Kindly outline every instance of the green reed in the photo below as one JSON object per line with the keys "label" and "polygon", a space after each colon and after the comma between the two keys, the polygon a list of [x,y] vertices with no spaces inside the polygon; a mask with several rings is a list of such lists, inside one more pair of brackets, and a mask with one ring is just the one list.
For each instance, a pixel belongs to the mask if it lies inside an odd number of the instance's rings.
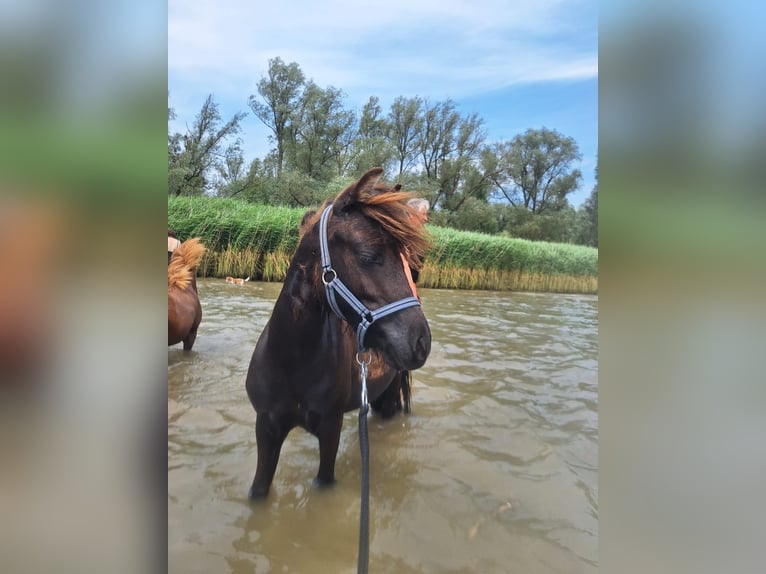
{"label": "green reed", "polygon": [[[419,280],[420,287],[434,288],[559,292],[564,293],[598,293],[598,249],[576,245],[541,242],[455,230],[427,225],[432,244]],[[199,276],[226,277],[250,277],[254,280],[283,281],[298,240],[298,227],[305,210],[285,207],[256,205],[237,200],[205,197],[168,197],[168,226],[176,230],[181,239],[199,236],[208,250],[198,269]]]}

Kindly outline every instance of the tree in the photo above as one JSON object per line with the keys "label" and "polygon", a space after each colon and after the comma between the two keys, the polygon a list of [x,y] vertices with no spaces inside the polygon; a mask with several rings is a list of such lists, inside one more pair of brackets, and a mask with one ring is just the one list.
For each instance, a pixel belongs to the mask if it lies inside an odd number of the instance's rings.
{"label": "tree", "polygon": [[[244,114],[238,114],[222,127],[217,107],[210,96],[187,134],[168,133],[168,188],[172,194],[199,194],[214,190],[220,196],[232,196],[264,203],[303,206],[315,205],[330,195],[345,179],[357,177],[372,166],[381,166],[399,183],[430,200],[433,221],[464,228],[555,241],[569,241],[597,245],[597,186],[583,206],[576,211],[567,203],[567,197],[577,186],[582,174],[572,166],[581,156],[574,140],[550,129],[530,129],[510,140],[487,145],[483,121],[477,114],[461,115],[452,99],[434,102],[418,97],[397,97],[385,113],[378,98],[372,95],[360,110],[346,110],[342,90],[332,87],[324,88],[305,78],[297,63],[286,64],[278,57],[268,61],[268,70],[247,102],[254,113],[271,131],[269,154],[246,165],[240,139],[232,139]],[[168,122],[175,118],[173,109],[168,107]]]}
{"label": "tree", "polygon": [[455,150],[456,129],[460,123],[460,115],[455,109],[454,101],[448,99],[444,102],[437,102],[432,104],[427,100],[423,101],[422,112],[422,131],[417,143],[418,151],[421,157],[424,171],[429,179],[438,179],[440,166]]}
{"label": "tree", "polygon": [[332,87],[323,89],[310,81],[304,90],[299,109],[292,119],[291,136],[288,153],[291,168],[319,181],[326,181],[334,176],[343,174],[356,130],[355,124],[356,118],[354,112],[343,109],[343,91]]}
{"label": "tree", "polygon": [[497,157],[496,170],[492,176],[500,196],[515,206],[522,205],[534,214],[542,214],[547,212],[560,210],[567,206],[566,196],[577,188],[581,175],[579,170],[570,168],[573,162],[582,158],[575,140],[563,135],[554,130],[543,128],[539,130],[529,129],[524,134],[516,136],[511,142],[501,142],[492,147]]}
{"label": "tree", "polygon": [[229,197],[237,196],[246,190],[249,184],[243,153],[241,146],[241,141],[238,140],[225,150],[223,159],[216,167],[217,176],[216,191],[218,196]]}
{"label": "tree", "polygon": [[277,177],[281,174],[284,165],[285,149],[289,134],[290,123],[299,110],[305,84],[305,77],[297,63],[286,64],[278,57],[270,60],[267,75],[258,82],[257,90],[264,102],[259,101],[254,94],[250,96],[248,102],[256,117],[262,121],[273,133],[272,138],[276,145],[276,159]]}
{"label": "tree", "polygon": [[391,162],[394,156],[394,151],[387,139],[388,124],[382,113],[379,98],[371,96],[362,109],[358,124],[357,135],[352,144],[353,148],[347,168],[349,175],[360,176],[373,166],[387,167]]}
{"label": "tree", "polygon": [[[225,141],[239,132],[241,120],[247,115],[243,112],[238,112],[229,120],[221,126],[222,117],[211,93],[206,99],[192,126],[184,135],[176,134],[168,138],[168,194],[173,195],[200,195],[210,190],[212,173],[220,164],[225,154],[224,149]],[[169,110],[169,119],[171,119],[172,110]]]}
{"label": "tree", "polygon": [[475,114],[460,119],[454,126],[451,134],[444,134],[440,137],[443,142],[449,142],[450,153],[440,158],[437,177],[438,188],[433,201],[434,207],[438,204],[448,211],[457,211],[470,196],[486,202],[490,193],[492,180],[481,167],[480,160],[484,147],[485,132],[483,126],[483,121]]}
{"label": "tree", "polygon": [[589,197],[584,203],[579,212],[581,220],[581,225],[578,239],[578,243],[592,246],[598,248],[598,169],[596,168],[595,172],[596,178],[596,182]]}
{"label": "tree", "polygon": [[384,138],[387,131],[387,122],[382,116],[382,110],[378,96],[371,96],[363,107],[359,122],[358,132],[360,137],[367,139]]}
{"label": "tree", "polygon": [[445,224],[456,229],[492,234],[496,233],[500,230],[499,219],[496,215],[496,210],[491,204],[474,197],[468,197],[464,202],[459,210],[445,214]]}
{"label": "tree", "polygon": [[417,155],[416,143],[420,135],[423,120],[420,114],[422,100],[418,97],[408,99],[401,96],[395,99],[391,106],[388,116],[388,131],[387,138],[395,151],[395,157],[398,163],[398,174],[401,174],[415,163]]}
{"label": "tree", "polygon": [[[183,150],[182,148],[181,141],[182,137],[180,133],[171,133],[170,128],[168,131],[168,168],[169,170],[178,163],[179,157]],[[168,107],[168,123],[177,117],[173,108]]]}

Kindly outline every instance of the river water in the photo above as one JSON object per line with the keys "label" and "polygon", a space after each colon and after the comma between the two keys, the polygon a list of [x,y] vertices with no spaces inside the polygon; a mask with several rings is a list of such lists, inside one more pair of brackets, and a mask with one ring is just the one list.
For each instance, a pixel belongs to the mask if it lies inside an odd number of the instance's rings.
{"label": "river water", "polygon": [[[597,296],[438,290],[421,290],[423,308],[432,329],[432,350],[426,365],[413,373],[413,413],[384,421],[373,415],[369,418],[370,462],[370,573],[584,573],[597,571],[598,529]],[[270,494],[265,501],[254,503],[246,498],[256,465],[255,415],[243,387],[250,356],[282,285],[254,282],[235,287],[220,279],[200,279],[198,285],[204,315],[192,353],[184,354],[180,345],[168,349],[168,544],[170,573],[356,573],[360,500],[360,461],[356,411],[346,414],[336,465],[336,486],[320,491],[311,485],[320,461],[315,437],[296,427],[285,442]]]}

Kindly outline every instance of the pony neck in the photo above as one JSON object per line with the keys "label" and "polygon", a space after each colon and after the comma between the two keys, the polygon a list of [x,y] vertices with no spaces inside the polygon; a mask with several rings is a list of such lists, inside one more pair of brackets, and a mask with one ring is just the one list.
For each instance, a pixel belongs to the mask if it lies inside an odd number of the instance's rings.
{"label": "pony neck", "polygon": [[322,338],[327,336],[327,321],[332,317],[323,299],[320,299],[317,289],[313,282],[318,265],[307,263],[296,256],[288,269],[281,291],[275,304],[274,314],[270,323],[270,342],[280,348],[287,346],[304,355],[320,347],[319,342]]}

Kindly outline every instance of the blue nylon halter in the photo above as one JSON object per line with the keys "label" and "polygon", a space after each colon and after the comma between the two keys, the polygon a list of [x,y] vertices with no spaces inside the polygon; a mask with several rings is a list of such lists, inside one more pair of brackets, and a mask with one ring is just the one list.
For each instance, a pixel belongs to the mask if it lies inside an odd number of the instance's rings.
{"label": "blue nylon halter", "polygon": [[[320,221],[320,243],[322,274],[322,280],[325,286],[325,290],[328,303],[333,311],[343,320],[350,323],[341,311],[336,300],[336,293],[360,316],[360,322],[356,332],[359,352],[365,351],[364,338],[367,331],[374,322],[381,318],[407,308],[420,305],[420,301],[414,295],[385,305],[373,311],[369,310],[347,287],[339,278],[336,271],[332,268],[327,237],[327,226],[330,213],[332,209],[332,203],[322,213]],[[332,279],[327,279],[328,274],[332,275]]]}

